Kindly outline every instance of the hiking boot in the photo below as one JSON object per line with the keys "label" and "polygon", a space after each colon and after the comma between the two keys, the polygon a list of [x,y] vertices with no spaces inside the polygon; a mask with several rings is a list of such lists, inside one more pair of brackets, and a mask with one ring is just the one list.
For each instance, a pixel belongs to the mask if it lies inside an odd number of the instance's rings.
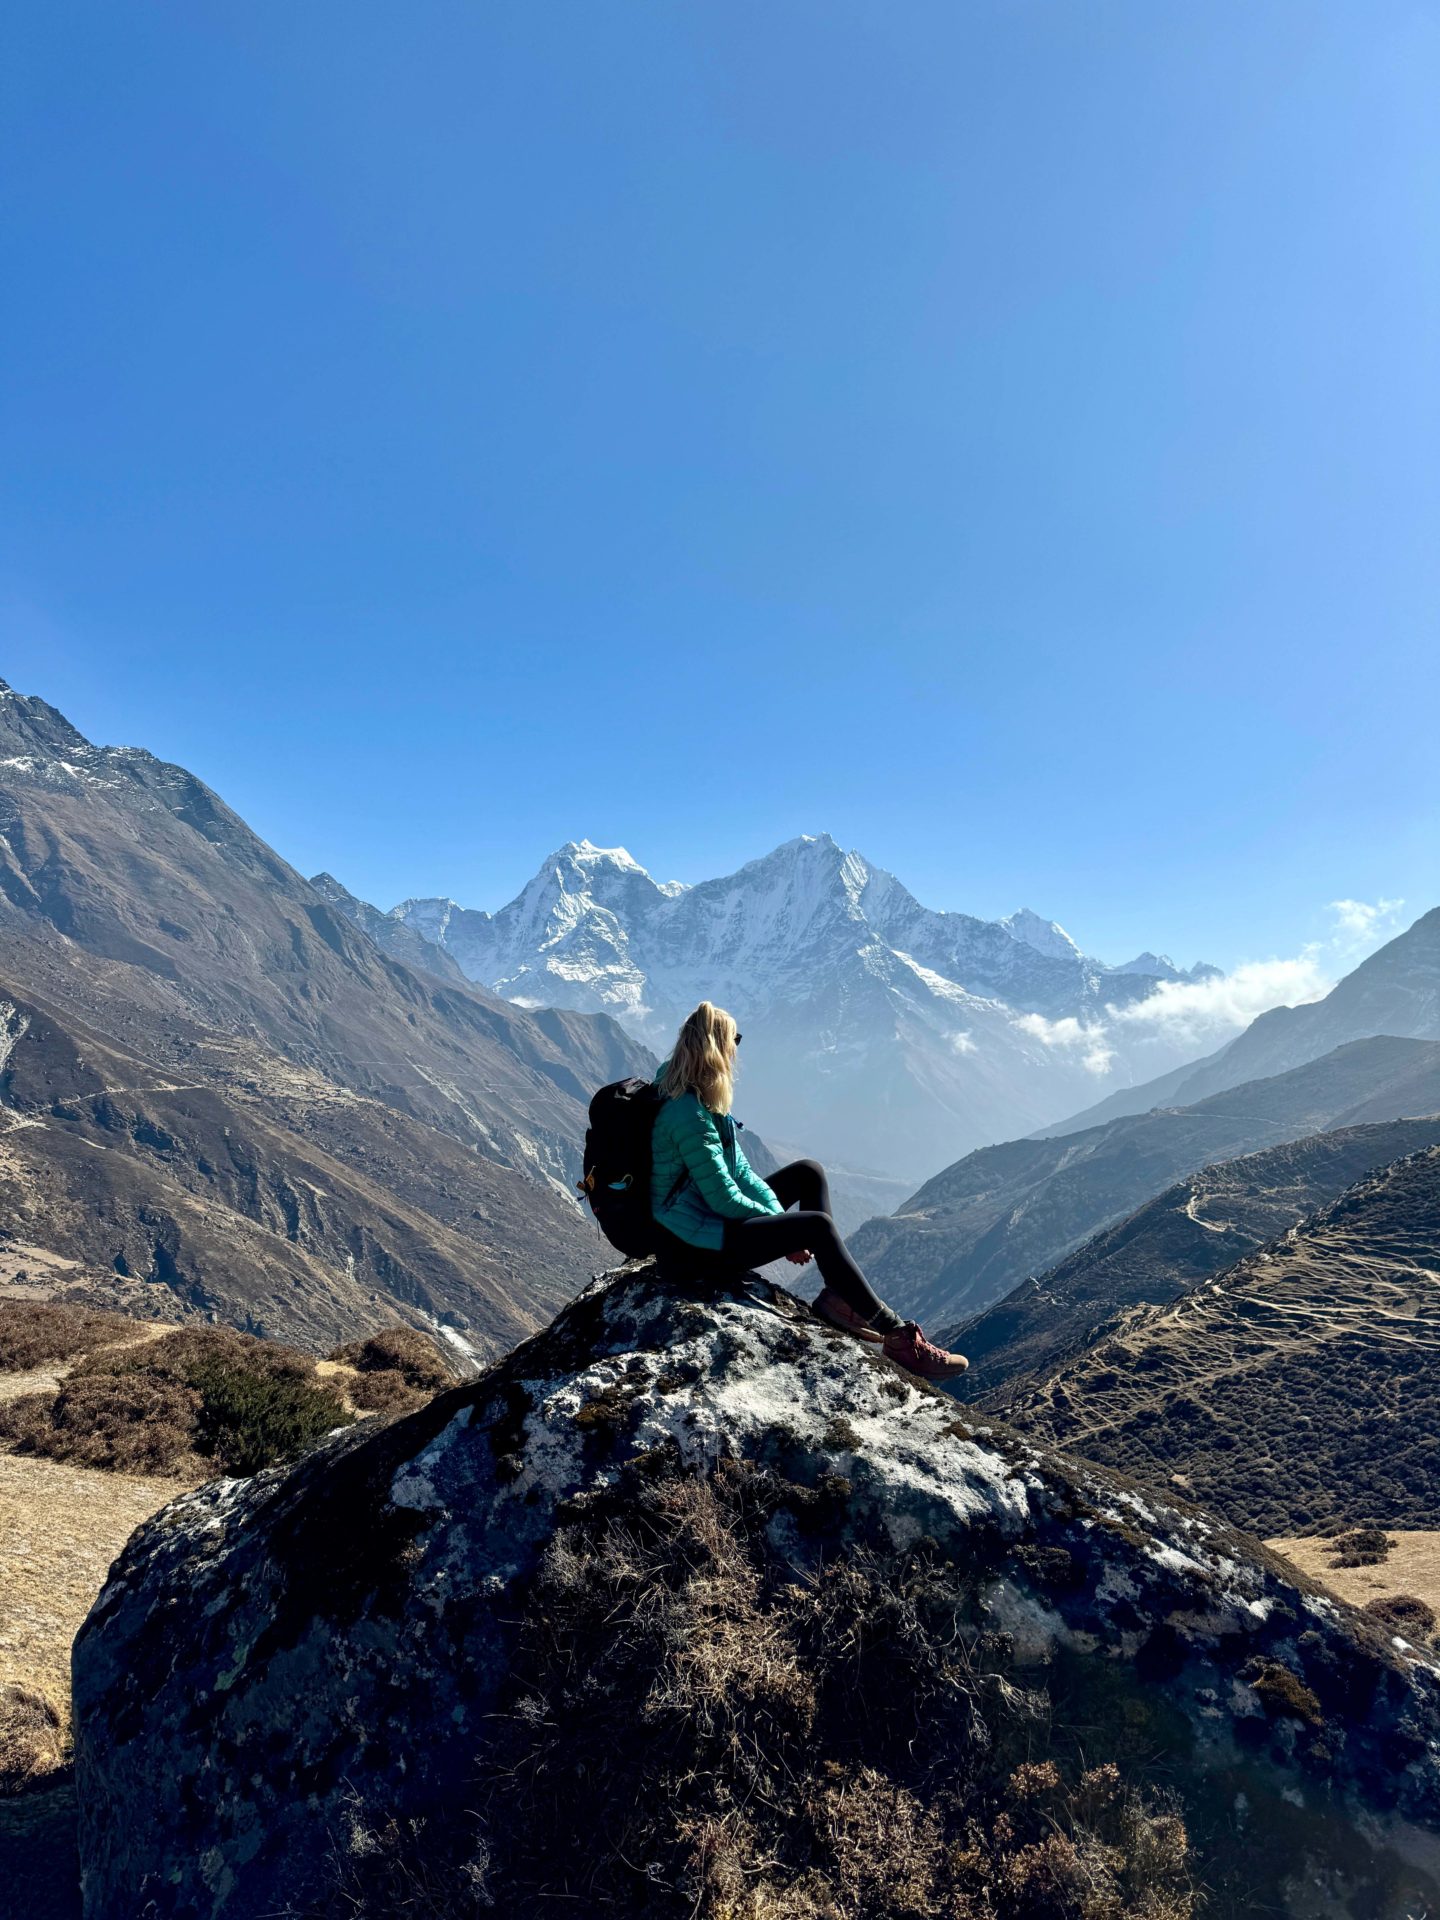
{"label": "hiking boot", "polygon": [[957,1377],[968,1369],[968,1359],[963,1355],[946,1351],[927,1339],[916,1322],[909,1322],[899,1330],[884,1337],[883,1344],[884,1354],[902,1368],[927,1380],[945,1380]]}
{"label": "hiking boot", "polygon": [[880,1344],[883,1336],[876,1332],[832,1290],[825,1288],[814,1302],[812,1310],[825,1321],[869,1343]]}

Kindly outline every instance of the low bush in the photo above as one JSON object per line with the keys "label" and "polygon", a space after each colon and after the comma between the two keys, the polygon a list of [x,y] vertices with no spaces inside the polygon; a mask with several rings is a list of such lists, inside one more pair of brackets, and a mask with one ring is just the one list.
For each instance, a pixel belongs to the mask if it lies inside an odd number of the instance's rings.
{"label": "low bush", "polygon": [[344,1383],[350,1403],[366,1412],[380,1414],[408,1412],[424,1404],[429,1396],[409,1385],[398,1370],[382,1370],[358,1374]]}
{"label": "low bush", "polygon": [[398,1325],[346,1343],[331,1352],[329,1359],[355,1370],[357,1377],[345,1383],[351,1403],[367,1412],[384,1413],[409,1411],[423,1404],[436,1393],[456,1384],[457,1374],[436,1342],[410,1326]]}
{"label": "low bush", "polygon": [[1394,1632],[1421,1645],[1436,1630],[1437,1618],[1435,1610],[1424,1600],[1412,1595],[1394,1595],[1372,1600],[1365,1605],[1364,1612]]}
{"label": "low bush", "polygon": [[410,1388],[432,1394],[455,1384],[458,1375],[435,1341],[413,1327],[398,1325],[338,1346],[328,1357],[333,1361],[347,1365],[362,1373],[396,1372]]}
{"label": "low bush", "polygon": [[44,1695],[14,1683],[0,1686],[0,1795],[17,1792],[39,1776],[51,1772],[61,1759],[61,1725],[59,1713]]}
{"label": "low bush", "polygon": [[1337,1536],[1331,1543],[1331,1566],[1335,1568],[1355,1568],[1383,1563],[1394,1545],[1383,1529],[1370,1527],[1352,1529]]}
{"label": "low bush", "polygon": [[203,1470],[195,1446],[200,1395],[176,1381],[139,1374],[119,1375],[81,1375],[66,1380],[57,1394],[30,1394],[0,1407],[0,1435],[20,1451],[83,1467],[178,1478],[198,1477]]}
{"label": "low bush", "polygon": [[120,1314],[24,1300],[0,1303],[0,1372],[24,1372],[44,1364],[65,1361],[121,1338],[135,1335],[138,1323]]}
{"label": "low bush", "polygon": [[184,1329],[135,1346],[98,1352],[79,1363],[54,1396],[31,1395],[0,1408],[0,1436],[21,1450],[93,1468],[198,1478],[210,1467],[241,1476],[295,1457],[329,1431],[354,1419],[338,1395],[316,1377],[314,1360],[297,1350],[222,1328]]}

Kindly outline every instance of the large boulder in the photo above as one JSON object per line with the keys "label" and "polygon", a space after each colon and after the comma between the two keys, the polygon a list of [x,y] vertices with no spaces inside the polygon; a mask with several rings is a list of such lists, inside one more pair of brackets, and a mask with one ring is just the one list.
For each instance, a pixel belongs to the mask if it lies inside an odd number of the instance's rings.
{"label": "large boulder", "polygon": [[338,1435],[295,1468],[207,1486],[167,1508],[132,1538],[76,1643],[74,1680],[86,1919],[605,1913],[739,1920],[944,1915],[971,1920],[1180,1920],[1207,1884],[1220,1912],[1397,1920],[1440,1903],[1440,1676],[1428,1658],[1303,1584],[1295,1570],[1209,1515],[980,1423],[754,1276],[700,1296],[639,1268],[600,1278],[548,1327],[484,1376],[392,1424]]}

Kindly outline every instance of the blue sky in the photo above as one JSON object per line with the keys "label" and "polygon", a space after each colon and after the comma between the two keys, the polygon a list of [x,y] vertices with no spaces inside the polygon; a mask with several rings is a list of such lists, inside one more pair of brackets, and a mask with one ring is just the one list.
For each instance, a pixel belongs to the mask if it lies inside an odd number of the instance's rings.
{"label": "blue sky", "polygon": [[895,870],[929,903],[995,915],[1029,903],[1111,959],[1149,945],[1234,965],[1324,938],[1332,899],[1436,904],[1440,438],[1440,13],[1390,0],[1086,0],[738,0],[689,6],[610,0],[47,3],[12,16],[0,89],[4,468],[0,507],[0,673],[106,741],[144,744],[199,771],[302,870],[326,867],[379,904],[430,891],[495,906],[567,837],[625,844],[659,875],[696,879],[821,828]]}

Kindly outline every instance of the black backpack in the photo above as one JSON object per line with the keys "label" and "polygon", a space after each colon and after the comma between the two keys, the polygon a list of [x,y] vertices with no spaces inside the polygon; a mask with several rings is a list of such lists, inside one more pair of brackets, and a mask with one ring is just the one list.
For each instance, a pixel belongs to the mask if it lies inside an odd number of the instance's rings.
{"label": "black backpack", "polygon": [[653,1126],[665,1097],[653,1082],[631,1077],[600,1088],[590,1103],[583,1163],[584,1179],[579,1184],[605,1237],[616,1249],[632,1258],[655,1252],[657,1239],[650,1198]]}

